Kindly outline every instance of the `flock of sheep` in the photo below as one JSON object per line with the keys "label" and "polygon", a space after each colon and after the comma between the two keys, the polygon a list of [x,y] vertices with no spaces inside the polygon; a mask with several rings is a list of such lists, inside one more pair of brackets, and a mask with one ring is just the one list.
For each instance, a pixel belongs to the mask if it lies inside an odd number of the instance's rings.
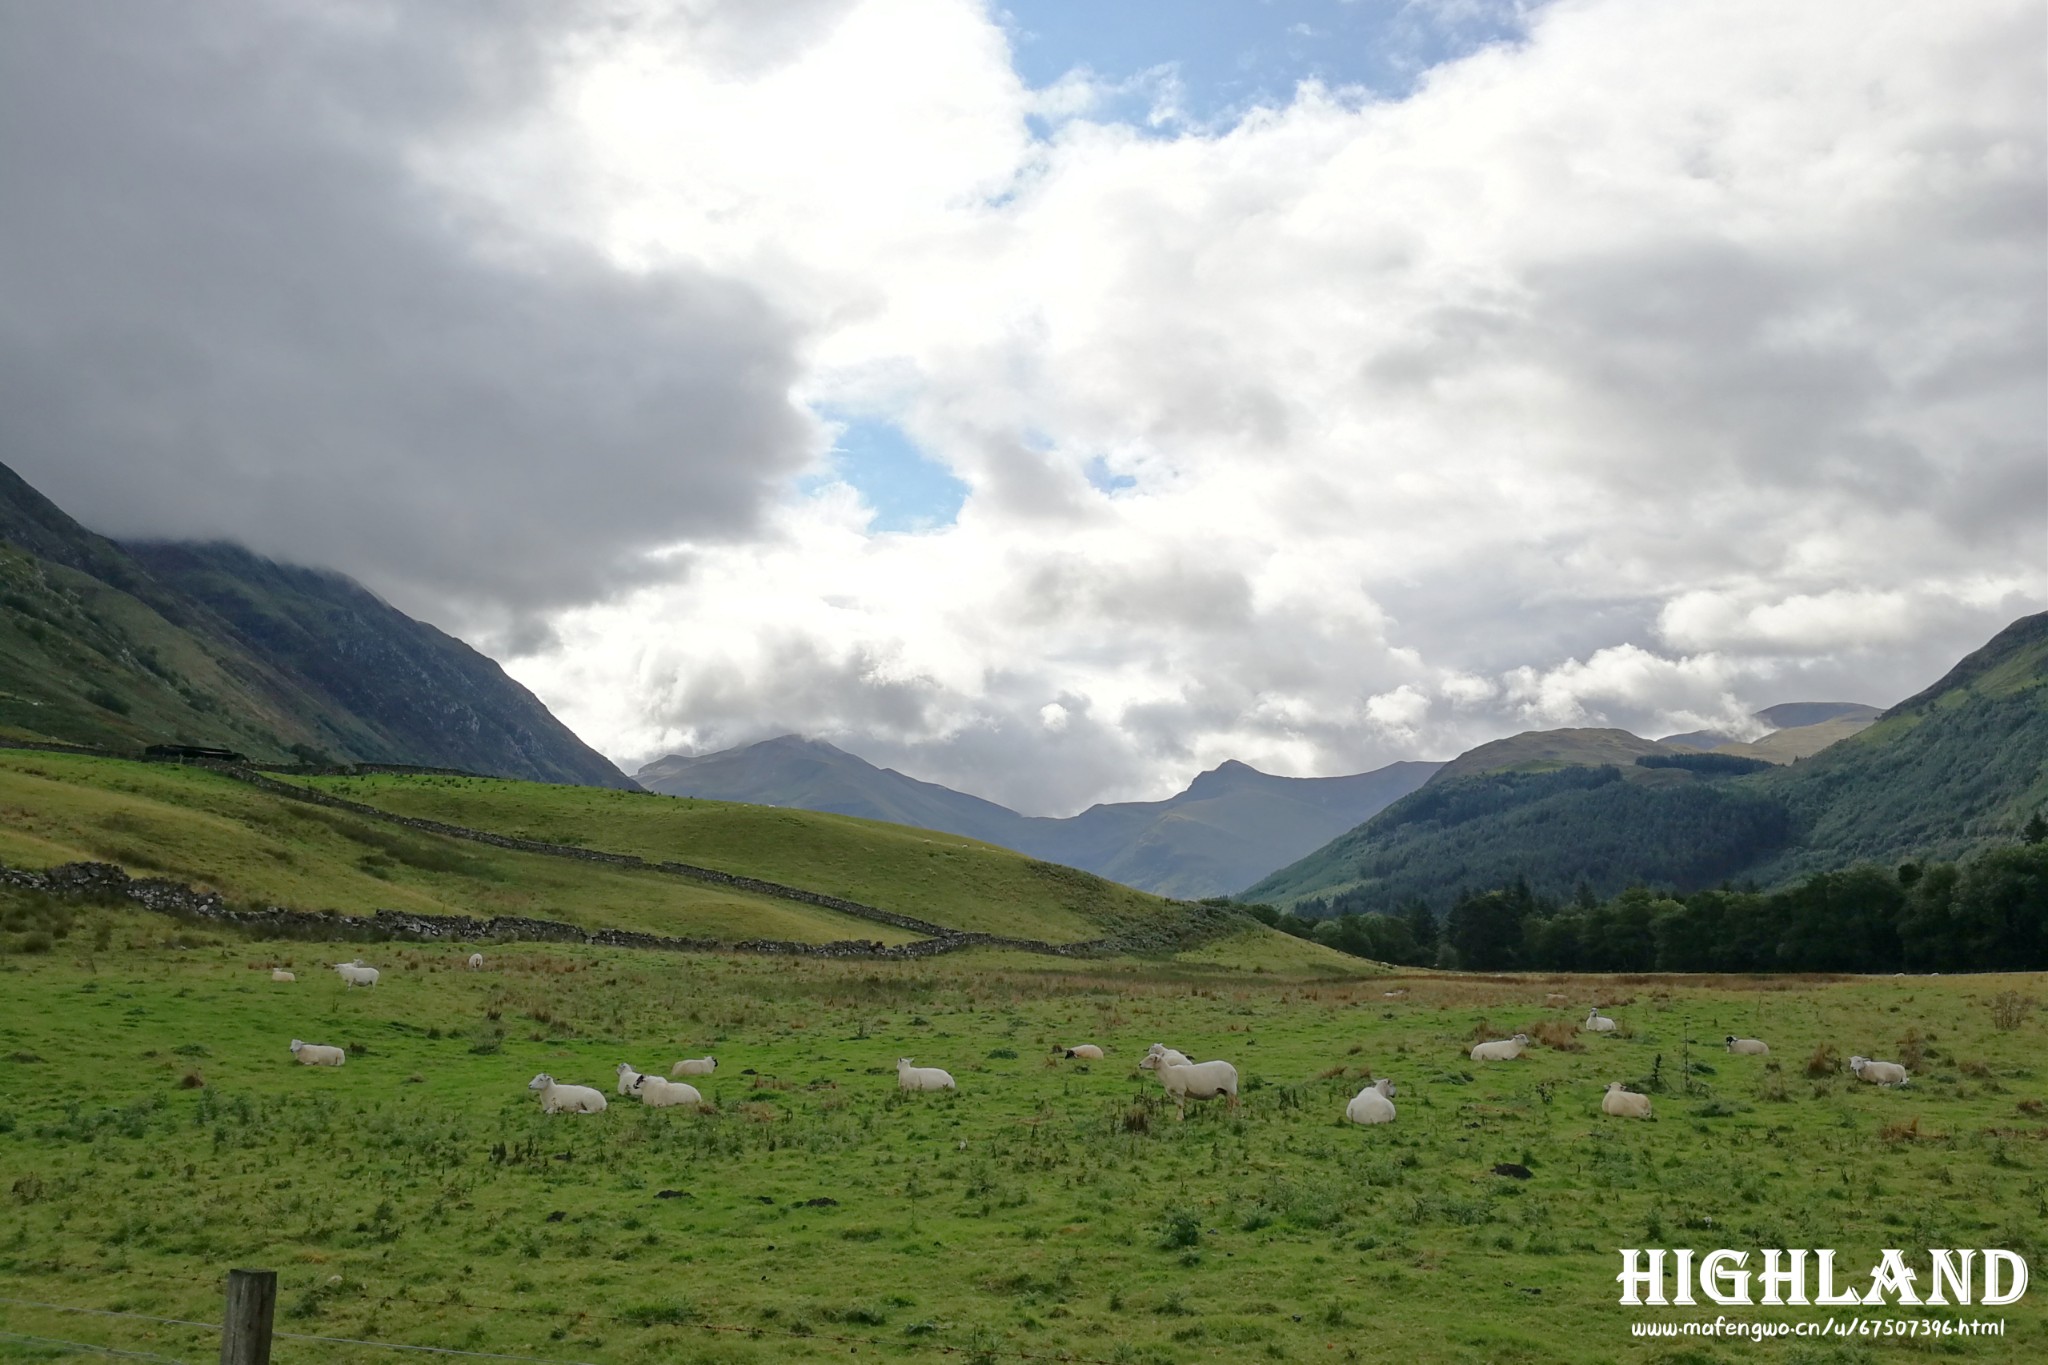
{"label": "flock of sheep", "polygon": [[[1154,1042],[1138,1065],[1153,1072],[1184,1120],[1187,1101],[1226,1098],[1234,1111],[1239,1103],[1237,1069],[1227,1060],[1194,1062],[1178,1050]],[[703,1096],[694,1086],[675,1077],[711,1075],[718,1066],[714,1056],[674,1062],[668,1078],[640,1072],[624,1061],[617,1065],[617,1095],[636,1096],[648,1107],[698,1106]],[[607,1109],[607,1097],[595,1087],[560,1083],[544,1072],[528,1083],[546,1113],[597,1113]],[[1394,1121],[1396,1085],[1391,1078],[1378,1078],[1352,1098],[1346,1109],[1346,1120],[1363,1126]],[[907,1056],[897,1061],[898,1088],[905,1091],[956,1090],[955,1080],[945,1069],[917,1066]],[[1651,1099],[1616,1082],[1609,1083],[1600,1103],[1605,1115],[1648,1119],[1652,1116]],[[1902,1065],[1853,1055],[1848,1064],[1854,1076],[1868,1083],[1890,1086],[1906,1085],[1910,1075]],[[1531,1041],[1526,1033],[1477,1043],[1468,1051],[1471,1061],[1511,1061],[1523,1056]],[[292,1039],[289,1050],[301,1065],[340,1067],[347,1060],[344,1048]],[[347,985],[376,986],[380,973],[358,959],[334,967]],[[1727,1035],[1724,1045],[1731,1054],[1766,1056],[1771,1051],[1763,1040]],[[1594,1007],[1581,1027],[1592,1033],[1614,1036],[1619,1024]],[[1093,1043],[1058,1049],[1068,1059],[1102,1060],[1105,1050]],[[292,972],[274,967],[272,981],[294,982]],[[466,964],[471,971],[483,968],[482,953],[472,953]],[[1552,994],[1547,1003],[1560,1004],[1563,998]],[[1386,992],[1390,998],[1407,994],[1404,990]]]}

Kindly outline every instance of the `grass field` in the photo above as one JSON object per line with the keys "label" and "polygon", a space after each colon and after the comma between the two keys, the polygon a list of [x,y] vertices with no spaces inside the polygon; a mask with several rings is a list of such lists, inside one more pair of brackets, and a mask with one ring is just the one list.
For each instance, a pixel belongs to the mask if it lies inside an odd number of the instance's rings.
{"label": "grass field", "polygon": [[[352,992],[319,966],[322,947],[221,937],[151,917],[0,892],[0,1072],[14,1101],[0,1118],[0,1297],[204,1320],[218,1317],[218,1275],[231,1264],[281,1272],[280,1330],[594,1362],[1081,1359],[1119,1361],[1860,1361],[1905,1357],[2040,1360],[2048,1348],[2040,1290],[2010,1308],[1927,1310],[1930,1317],[2004,1319],[2004,1339],[1936,1342],[1631,1342],[1635,1319],[1820,1319],[1845,1309],[1622,1309],[1613,1280],[1620,1246],[1836,1247],[1859,1278],[1880,1247],[2008,1247],[2043,1265],[2048,1145],[2042,1021],[1995,1028],[1991,1001],[2004,989],[2042,995],[2040,979],[1494,981],[1428,976],[1337,981],[1193,962],[1076,964],[1006,953],[887,965],[510,947],[470,974],[455,949],[366,945],[384,984]],[[710,1049],[721,1059],[706,1114],[617,1103],[604,1115],[545,1118],[523,1087],[538,1070],[606,1088],[620,1059],[651,1069]],[[1235,1061],[1246,1081],[1241,1112],[1201,1111],[1179,1124],[1135,1062],[1152,1040]],[[4,1330],[207,1360],[216,1340],[196,1329],[3,1306]],[[1820,1046],[1890,1058],[1919,1053],[1912,1086],[1890,1093],[1806,1065]],[[1376,1130],[1340,1121],[1367,1072],[1396,1078],[1400,1119]],[[1469,1063],[1469,1042],[1543,1022],[1555,1042],[1512,1064]],[[1604,1082],[1657,1078],[1657,1119],[1643,1124],[1599,1115]],[[891,1065],[902,1054],[955,1073],[958,1094],[898,1096]],[[296,1067],[284,1047],[293,1036],[351,1047],[341,1071]],[[1569,1031],[1595,999],[1624,1023],[1624,1037],[1595,1040]],[[377,1360],[363,1349],[292,1342],[280,1361]],[[1088,1040],[1113,1049],[1106,1063],[1052,1062],[1053,1045]],[[1768,1038],[1771,1058],[1730,1057],[1717,1043],[1729,1031]],[[280,959],[301,979],[275,986],[264,969]]]}
{"label": "grass field", "polygon": [[364,914],[378,908],[485,917],[501,914],[543,917],[584,925],[728,939],[768,937],[810,942],[857,939],[904,942],[916,934],[801,903],[733,891],[667,876],[522,853],[403,829],[381,821],[281,799],[203,769],[47,753],[0,750],[0,862],[33,869],[81,859],[118,863],[137,876],[161,876],[217,890],[233,901]]}
{"label": "grass field", "polygon": [[677,861],[798,886],[889,909],[956,929],[1074,942],[1142,926],[1172,914],[1168,902],[1102,878],[951,834],[808,811],[483,778],[378,775],[307,780],[306,784],[391,812],[541,840]]}

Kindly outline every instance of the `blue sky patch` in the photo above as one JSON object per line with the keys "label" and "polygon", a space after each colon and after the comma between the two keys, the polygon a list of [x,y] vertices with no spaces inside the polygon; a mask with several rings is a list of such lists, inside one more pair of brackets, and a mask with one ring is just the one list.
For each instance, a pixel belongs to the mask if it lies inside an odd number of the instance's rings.
{"label": "blue sky patch", "polygon": [[953,524],[970,489],[942,464],[927,457],[895,424],[824,410],[819,414],[823,419],[843,427],[834,444],[831,459],[835,476],[855,488],[875,513],[870,529],[876,532],[915,531]]}

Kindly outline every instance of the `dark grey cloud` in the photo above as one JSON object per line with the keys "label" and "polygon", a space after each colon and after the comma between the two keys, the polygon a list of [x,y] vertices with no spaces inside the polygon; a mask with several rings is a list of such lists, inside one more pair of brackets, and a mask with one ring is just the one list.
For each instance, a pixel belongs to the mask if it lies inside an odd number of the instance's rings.
{"label": "dark grey cloud", "polygon": [[[627,274],[580,248],[489,218],[423,183],[407,167],[439,141],[520,118],[546,91],[564,9],[538,3],[353,6],[95,0],[92,4],[12,5],[0,17],[0,449],[8,462],[90,526],[119,536],[232,537],[268,554],[350,571],[409,608],[520,633],[548,608],[594,599],[650,573],[644,551],[683,539],[715,540],[751,534],[766,498],[806,457],[812,428],[787,397],[796,372],[794,329],[746,285],[685,268]],[[773,39],[729,20],[712,35],[762,60]]]}

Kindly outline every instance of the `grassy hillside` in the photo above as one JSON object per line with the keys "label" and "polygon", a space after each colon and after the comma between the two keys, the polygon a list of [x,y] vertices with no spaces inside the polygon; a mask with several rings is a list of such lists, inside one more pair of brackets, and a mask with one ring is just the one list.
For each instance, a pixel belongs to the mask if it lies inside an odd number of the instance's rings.
{"label": "grassy hillside", "polygon": [[474,916],[523,915],[679,936],[770,937],[815,942],[850,939],[909,940],[909,933],[823,909],[689,882],[673,877],[520,853],[398,828],[383,822],[277,798],[207,770],[78,756],[0,750],[0,861],[31,869],[84,860],[118,863],[135,876],[160,876],[219,891],[232,901],[365,914],[379,908]]}
{"label": "grassy hillside", "polygon": [[623,773],[586,746],[492,661],[458,640],[405,616],[344,576],[280,565],[226,545],[118,545],[83,528],[0,464],[0,735],[131,751],[157,742],[220,746],[272,761],[289,757],[450,767],[537,779],[630,787]]}
{"label": "grassy hillside", "polygon": [[1812,756],[1868,728],[1874,721],[1873,717],[1848,716],[1834,718],[1806,725],[1778,730],[1753,741],[1720,746],[1715,753],[1756,758],[1782,765]]}
{"label": "grassy hillside", "polygon": [[1615,766],[1627,771],[1638,756],[1674,754],[1683,750],[1616,729],[1582,728],[1526,732],[1478,746],[1437,769],[1429,783],[1436,785],[1497,771],[1542,772],[1568,767]]}
{"label": "grassy hillside", "polygon": [[1912,858],[1951,860],[2014,835],[2030,813],[2048,804],[2048,613],[2018,621],[1924,692],[1887,712],[1877,723],[1789,766],[1747,776],[1719,778],[1666,769],[1572,767],[1551,772],[1501,771],[1445,781],[1452,764],[1427,786],[1324,848],[1250,888],[1245,898],[1281,903],[1360,892],[1366,903],[1351,908],[1391,910],[1412,897],[1441,910],[1463,890],[1486,890],[1523,877],[1539,895],[1567,898],[1583,883],[1602,898],[1638,883],[1687,891],[1728,881],[1774,885],[1807,873],[1870,860],[1888,866]]}
{"label": "grassy hillside", "polygon": [[[226,1266],[276,1267],[280,1331],[601,1364],[1090,1359],[1157,1365],[1198,1362],[1391,1360],[1471,1365],[2038,1360],[2048,1309],[2038,1288],[2007,1308],[1649,1310],[1615,1304],[1619,1247],[1834,1248],[1844,1280],[1864,1284],[1881,1247],[1904,1247],[1924,1277],[1926,1247],[2003,1247],[2043,1265],[2040,1024],[1999,1031],[1990,999],[2038,980],[1405,979],[1406,997],[1384,999],[1385,983],[976,955],[915,964],[763,961],[514,945],[469,974],[456,950],[392,946],[376,990],[347,992],[304,946],[199,935],[159,920],[87,910],[54,952],[0,958],[0,1075],[13,1095],[0,1136],[11,1197],[0,1249],[0,1295],[19,1300],[214,1322]],[[1630,1322],[1855,1320],[2001,1320],[2005,1336],[1896,1343],[1639,1343]],[[648,1069],[711,1052],[706,1113],[614,1102],[599,1115],[546,1118],[523,1087],[537,1071],[606,1088],[620,1059]],[[14,1307],[5,1328],[193,1362],[214,1357],[219,1339],[200,1328]],[[1236,1063],[1244,1085],[1241,1111],[1197,1110],[1181,1124],[1134,1060],[1155,1039]],[[1905,1091],[1856,1084],[1815,1052],[1893,1057],[1920,1052]],[[1360,1130],[1340,1118],[1369,1073],[1397,1081],[1397,1122]],[[1540,1024],[1553,1043],[1512,1064],[1469,1063],[1472,1039]],[[890,1066],[902,1054],[954,1072],[957,1094],[899,1095]],[[1656,1084],[1650,1122],[1603,1117],[1598,1096],[1608,1080]],[[294,1036],[350,1048],[339,1071],[294,1066],[284,1046]],[[284,1341],[279,1361],[358,1362],[398,1354]],[[1596,1000],[1623,1023],[1619,1037],[1575,1037],[1572,1024]],[[1087,1040],[1111,1049],[1103,1063],[1051,1062],[1052,1047]],[[1730,1057],[1717,1042],[1727,1032],[1767,1038],[1771,1057]],[[265,968],[281,958],[302,969],[296,985],[272,985]],[[34,913],[0,893],[0,921]]]}
{"label": "grassy hillside", "polygon": [[687,863],[831,894],[956,928],[1065,942],[1084,940],[1169,919],[1178,913],[1165,901],[1103,878],[953,835],[808,811],[487,779],[378,775],[308,780],[308,785],[392,812],[537,839]]}

